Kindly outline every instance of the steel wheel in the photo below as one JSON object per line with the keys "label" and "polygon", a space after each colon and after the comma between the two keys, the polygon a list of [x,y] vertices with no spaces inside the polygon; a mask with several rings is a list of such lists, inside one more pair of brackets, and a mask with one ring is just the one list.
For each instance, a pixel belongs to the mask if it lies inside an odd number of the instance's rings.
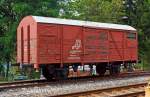
{"label": "steel wheel", "polygon": [[105,74],[106,70],[106,65],[102,64],[98,64],[96,67],[96,71],[100,76],[101,74],[101,76]]}

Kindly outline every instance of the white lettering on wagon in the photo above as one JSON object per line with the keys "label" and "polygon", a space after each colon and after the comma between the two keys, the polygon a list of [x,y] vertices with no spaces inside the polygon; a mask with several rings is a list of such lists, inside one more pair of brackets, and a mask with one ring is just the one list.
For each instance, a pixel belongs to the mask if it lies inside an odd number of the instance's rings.
{"label": "white lettering on wagon", "polygon": [[81,52],[82,43],[80,39],[76,39],[78,40],[75,40],[75,42],[73,46],[72,45],[70,52],[69,50],[69,55],[68,59],[80,59],[80,54],[82,51]]}

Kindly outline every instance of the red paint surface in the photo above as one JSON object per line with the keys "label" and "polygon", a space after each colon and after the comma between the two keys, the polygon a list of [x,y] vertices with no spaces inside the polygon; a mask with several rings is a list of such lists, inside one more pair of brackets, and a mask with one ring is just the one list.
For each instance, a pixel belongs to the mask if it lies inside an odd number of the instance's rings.
{"label": "red paint surface", "polygon": [[[17,34],[17,61],[18,63],[29,64],[36,64],[36,66],[34,67],[38,67],[37,63],[38,64],[44,64],[61,63],[59,64],[68,63],[87,63],[104,62],[125,61],[137,61],[137,38],[135,39],[131,39],[127,38],[127,34],[129,33],[133,33],[137,34],[134,32],[122,30],[109,29],[95,28],[86,27],[74,26],[55,24],[51,24],[37,23],[34,20],[30,15],[22,20],[18,27]],[[22,27],[23,31],[20,31]],[[29,29],[28,28],[27,30],[28,26],[30,26]],[[20,34],[23,33],[22,35]]]}

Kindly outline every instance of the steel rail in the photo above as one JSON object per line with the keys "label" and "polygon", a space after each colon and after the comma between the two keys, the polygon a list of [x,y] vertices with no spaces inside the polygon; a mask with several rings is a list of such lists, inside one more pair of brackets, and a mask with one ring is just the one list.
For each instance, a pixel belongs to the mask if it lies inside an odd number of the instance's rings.
{"label": "steel rail", "polygon": [[26,80],[22,81],[17,81],[5,83],[0,83],[0,90],[7,89],[9,89],[12,88],[10,89],[15,88],[25,87],[38,86],[43,85],[47,83],[47,81],[45,80]]}
{"label": "steel rail", "polygon": [[[102,93],[106,93],[107,94],[107,92],[109,95],[109,92],[115,91],[120,92],[118,91],[124,89],[125,90],[131,88],[137,88],[138,90],[139,87],[143,87],[147,85],[147,83],[141,83],[139,84],[130,85],[126,86],[122,86],[109,88],[96,90],[86,91],[73,93],[67,94],[65,94],[53,96],[51,97],[77,97],[81,96],[85,97],[89,95],[94,94],[98,95]],[[108,96],[108,94],[107,97],[124,97],[132,96],[130,97],[140,95],[145,93],[144,90],[140,90],[142,91],[132,92],[131,91],[128,93],[115,95],[111,95],[111,94]],[[106,97],[106,95],[105,96],[103,97]],[[101,97],[102,97],[102,96],[98,96]]]}
{"label": "steel rail", "polygon": [[143,72],[139,73],[141,72],[137,72],[135,73],[123,73],[119,75],[115,76],[105,76],[101,77],[97,76],[90,76],[90,77],[88,76],[76,78],[69,78],[66,80],[53,80],[49,81],[45,80],[28,80],[20,81],[12,82],[4,83],[0,83],[0,90],[7,89],[15,88],[28,87],[37,86],[48,85],[53,84],[66,82],[65,83],[76,81],[77,83],[77,81],[81,82],[79,81],[94,80],[100,80],[98,79],[105,80],[120,78],[123,78],[128,77],[128,78],[136,76],[145,76],[150,75],[150,72]]}

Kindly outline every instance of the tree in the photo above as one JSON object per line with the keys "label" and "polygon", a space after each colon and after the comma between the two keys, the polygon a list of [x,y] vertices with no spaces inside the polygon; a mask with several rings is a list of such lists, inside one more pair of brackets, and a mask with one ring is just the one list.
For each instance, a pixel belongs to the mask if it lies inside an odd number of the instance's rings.
{"label": "tree", "polygon": [[150,0],[124,0],[127,2],[124,5],[126,8],[128,4],[129,5],[125,12],[125,14],[129,19],[127,20],[131,23],[127,23],[129,24],[137,29],[138,34],[139,38],[138,36],[139,44],[139,55],[140,59],[144,61],[148,64],[150,63],[149,59],[150,57],[149,52],[150,54],[150,48],[149,50],[150,46],[149,47],[150,43],[150,26],[149,28],[150,22],[150,16],[149,18],[150,14],[150,7],[149,9],[150,4]]}
{"label": "tree", "polygon": [[77,19],[86,20],[102,22],[106,22],[117,23],[121,18],[121,14],[122,14],[121,10],[122,8],[122,4],[121,0],[67,0],[67,2],[62,3],[62,9],[64,10],[64,14],[61,16],[65,18],[70,18]]}
{"label": "tree", "polygon": [[139,43],[139,56],[140,58],[148,63],[149,63],[149,61],[150,55],[148,54],[150,51],[150,32],[150,26],[149,28],[150,22],[150,0],[67,0],[67,2],[62,3],[63,15],[62,13],[61,17],[66,18],[78,19],[85,20],[96,21],[101,22],[105,22],[118,23],[127,24],[132,26],[136,28],[138,33],[139,39],[138,37]]}
{"label": "tree", "polygon": [[19,23],[22,18],[28,15],[35,15],[46,16],[57,17],[59,14],[59,0],[24,0],[0,0],[0,23],[1,21],[0,30],[0,48],[1,46],[0,55],[0,62],[3,63],[7,63],[7,75],[8,77],[9,66],[9,62],[14,62],[16,58],[16,30]]}

